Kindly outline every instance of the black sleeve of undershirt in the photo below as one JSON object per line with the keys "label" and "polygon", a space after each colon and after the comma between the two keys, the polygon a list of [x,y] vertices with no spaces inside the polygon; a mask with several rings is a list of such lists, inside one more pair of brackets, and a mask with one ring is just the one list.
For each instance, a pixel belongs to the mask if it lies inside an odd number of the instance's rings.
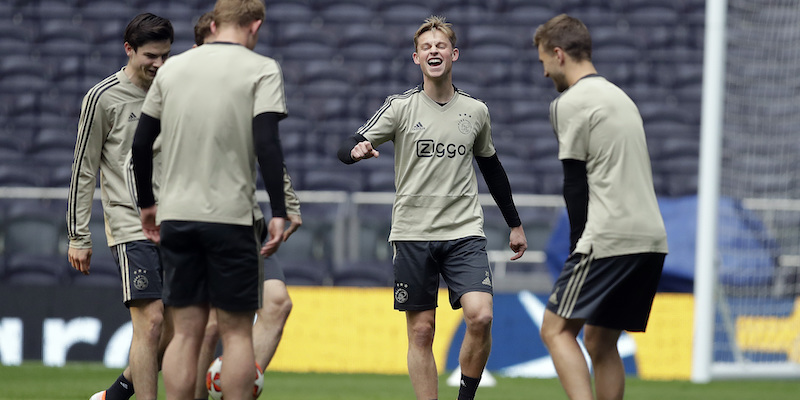
{"label": "black sleeve of undershirt", "polygon": [[267,112],[257,115],[253,120],[253,137],[256,155],[264,184],[270,199],[270,205],[273,217],[287,217],[283,184],[283,172],[284,162],[278,130],[278,122],[283,118],[284,114]]}
{"label": "black sleeve of undershirt", "polygon": [[368,140],[362,135],[356,134],[345,139],[341,144],[337,152],[337,156],[343,163],[348,164],[352,164],[356,162],[351,156],[351,151],[355,145],[359,143]]}
{"label": "black sleeve of undershirt", "polygon": [[132,147],[132,160],[135,178],[139,207],[146,208],[155,204],[155,200],[152,185],[153,159],[153,145],[160,132],[160,120],[143,113],[142,113],[134,135]]}
{"label": "black sleeve of undershirt", "polygon": [[588,208],[589,192],[586,167],[586,162],[572,159],[566,159],[562,161],[564,176],[564,182],[563,193],[570,223],[570,253],[575,250],[576,245],[584,230],[587,221],[588,213]]}
{"label": "black sleeve of undershirt", "polygon": [[506,173],[496,153],[489,157],[475,157],[480,170],[488,187],[489,191],[499,208],[508,226],[512,228],[520,226],[521,222],[517,210],[513,201],[511,187]]}

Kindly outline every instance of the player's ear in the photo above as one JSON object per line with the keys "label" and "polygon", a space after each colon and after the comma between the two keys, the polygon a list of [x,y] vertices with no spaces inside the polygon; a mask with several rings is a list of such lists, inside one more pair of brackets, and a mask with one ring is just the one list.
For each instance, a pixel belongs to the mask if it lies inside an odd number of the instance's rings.
{"label": "player's ear", "polygon": [[413,52],[415,53],[412,53],[412,58],[415,64],[420,65],[420,61],[417,52]]}
{"label": "player's ear", "polygon": [[256,35],[259,29],[263,22],[263,20],[256,20],[258,21],[253,21],[250,26],[250,28],[251,34]]}
{"label": "player's ear", "polygon": [[459,55],[459,50],[458,48],[454,48],[452,52],[452,61],[456,61],[458,59]]}

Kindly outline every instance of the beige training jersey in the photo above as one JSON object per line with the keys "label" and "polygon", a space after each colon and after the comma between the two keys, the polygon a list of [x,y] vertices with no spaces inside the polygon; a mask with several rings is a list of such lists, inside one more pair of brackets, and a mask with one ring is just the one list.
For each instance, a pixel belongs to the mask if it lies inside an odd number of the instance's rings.
{"label": "beige training jersey", "polygon": [[[103,80],[87,92],[82,102],[68,198],[67,229],[71,248],[92,248],[89,226],[93,198],[99,170],[101,195],[108,246],[138,240],[145,240],[137,210],[128,193],[124,163],[131,146],[146,92],[132,83],[125,74],[123,69]],[[160,139],[154,144],[154,168],[160,164]],[[158,189],[158,181],[154,178],[153,185]]]}
{"label": "beige training jersey", "polygon": [[[292,180],[284,166],[284,192],[285,206],[288,214],[301,215],[299,199],[293,187]],[[135,178],[132,161],[132,154],[129,152],[125,165],[126,173],[126,182],[131,198],[133,204],[138,204],[137,191]],[[261,209],[256,200],[254,200],[255,205],[253,212],[256,221],[264,217]],[[160,174],[160,165],[154,165],[153,176]],[[157,200],[158,197],[158,188],[154,186],[154,195]]]}
{"label": "beige training jersey", "polygon": [[256,169],[256,157],[253,142],[252,124],[254,116],[266,112],[286,113],[282,73],[276,61],[256,53],[243,46],[229,43],[210,43],[172,57],[161,67],[146,98],[142,112],[160,120],[163,158],[160,180],[162,184],[157,221],[176,220],[251,225],[254,221]]}
{"label": "beige training jersey", "polygon": [[479,203],[476,176],[472,161],[474,156],[488,157],[494,155],[488,108],[484,103],[459,90],[449,102],[442,106],[428,97],[421,85],[402,94],[390,96],[372,118],[357,131],[376,147],[389,140],[394,142],[396,195],[393,207],[390,241],[416,241],[451,240],[469,236],[483,236],[483,212]]}
{"label": "beige training jersey", "polygon": [[593,252],[596,258],[649,252],[666,253],[668,249],[665,229],[655,195],[650,162],[642,120],[636,105],[622,90],[601,76],[591,75],[581,79],[552,102],[550,108],[550,118],[559,143],[559,160],[572,159],[586,162],[589,191],[588,216],[584,231],[576,246],[576,252],[586,254]]}

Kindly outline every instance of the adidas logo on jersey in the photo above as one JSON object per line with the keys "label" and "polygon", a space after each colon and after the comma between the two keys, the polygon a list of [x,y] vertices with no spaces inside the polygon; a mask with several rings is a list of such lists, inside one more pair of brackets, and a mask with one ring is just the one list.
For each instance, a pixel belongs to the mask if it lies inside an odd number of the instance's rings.
{"label": "adidas logo on jersey", "polygon": [[488,272],[486,272],[486,276],[484,280],[482,282],[483,285],[492,286],[491,280]]}
{"label": "adidas logo on jersey", "polygon": [[422,122],[417,122],[412,128],[412,129],[410,130],[415,131],[426,129],[425,128],[421,123]]}
{"label": "adidas logo on jersey", "polygon": [[135,113],[132,112],[129,116],[128,118],[128,122],[132,122],[137,121],[139,120],[139,116],[138,118]]}

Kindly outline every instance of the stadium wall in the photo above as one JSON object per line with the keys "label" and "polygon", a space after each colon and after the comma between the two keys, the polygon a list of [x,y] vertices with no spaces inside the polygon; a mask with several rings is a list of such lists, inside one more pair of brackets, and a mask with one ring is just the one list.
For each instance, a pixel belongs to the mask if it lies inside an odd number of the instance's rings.
{"label": "stadium wall", "polygon": [[[285,329],[284,338],[269,369],[277,371],[308,372],[406,374],[406,343],[404,315],[392,309],[392,288],[302,287],[293,285],[290,290],[295,307]],[[24,360],[39,361],[51,366],[60,366],[71,361],[102,361],[110,368],[123,368],[126,364],[131,335],[129,318],[116,288],[36,287],[2,286],[0,290],[0,363],[14,366]],[[624,335],[620,343],[628,373],[646,379],[689,379],[693,304],[690,294],[661,294],[656,297],[648,333]],[[510,376],[533,377],[555,377],[552,364],[538,334],[546,297],[524,292],[499,294],[495,298],[494,347],[487,369],[493,373]],[[464,329],[460,313],[447,306],[447,292],[440,292],[442,303],[437,312],[437,338],[434,349],[440,373],[457,367],[457,355]],[[756,322],[781,324],[773,318]],[[749,337],[749,341],[755,344],[759,340]]]}

